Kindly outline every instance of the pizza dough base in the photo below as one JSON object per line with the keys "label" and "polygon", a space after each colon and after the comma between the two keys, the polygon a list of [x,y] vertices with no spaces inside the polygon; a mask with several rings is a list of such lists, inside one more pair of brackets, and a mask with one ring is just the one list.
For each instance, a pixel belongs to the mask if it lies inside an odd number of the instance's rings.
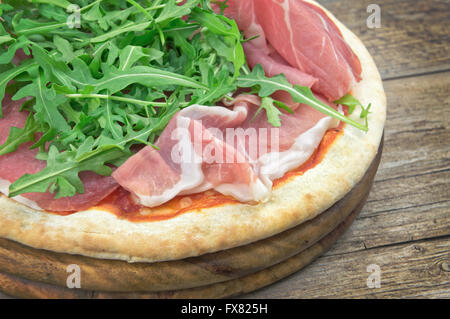
{"label": "pizza dough base", "polygon": [[[329,149],[321,162],[315,167],[273,190],[271,201],[257,205],[233,204],[187,212],[168,220],[147,222],[132,222],[105,211],[91,210],[77,213],[67,216],[56,215],[34,210],[2,195],[0,197],[0,236],[39,249],[44,249],[62,253],[77,254],[96,258],[124,260],[130,262],[154,262],[181,259],[236,247],[266,238],[291,228],[315,217],[341,199],[362,178],[376,154],[382,137],[386,115],[386,99],[380,75],[371,56],[359,39],[333,16],[324,9],[341,30],[346,40],[360,59],[362,66],[362,81],[353,88],[352,93],[364,105],[372,104],[372,112],[369,116],[369,132],[365,133],[349,125],[345,126],[343,134],[339,136]],[[359,120],[359,110],[350,116],[355,120]]]}

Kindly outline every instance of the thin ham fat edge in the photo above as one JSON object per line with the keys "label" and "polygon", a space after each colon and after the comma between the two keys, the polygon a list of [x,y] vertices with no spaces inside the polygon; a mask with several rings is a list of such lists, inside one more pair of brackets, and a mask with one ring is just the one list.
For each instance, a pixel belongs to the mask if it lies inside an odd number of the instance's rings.
{"label": "thin ham fat edge", "polygon": [[[278,92],[273,96],[294,108],[294,114],[283,113],[280,135],[283,150],[275,154],[268,152],[236,164],[205,163],[202,154],[196,154],[195,149],[198,148],[189,137],[181,137],[181,143],[190,148],[193,154],[199,158],[193,163],[174,164],[167,152],[175,145],[170,138],[174,130],[183,127],[192,133],[196,126],[202,131],[202,147],[212,144],[226,152],[231,147],[210,133],[208,129],[217,127],[209,123],[228,123],[220,129],[223,133],[228,128],[271,128],[263,112],[254,117],[256,111],[259,105],[254,96],[241,95],[228,105],[230,109],[218,106],[212,107],[194,105],[177,113],[163,132],[157,143],[161,152],[147,146],[115,171],[112,177],[102,177],[92,173],[83,173],[82,179],[86,187],[86,194],[78,194],[74,197],[54,200],[51,193],[37,194],[26,194],[14,198],[33,208],[54,211],[77,211],[87,209],[97,204],[120,186],[130,191],[139,204],[151,207],[160,205],[179,195],[195,194],[211,189],[223,194],[231,196],[243,202],[252,201],[264,201],[270,197],[273,181],[304,163],[315,151],[326,131],[338,125],[338,121],[325,116],[310,107],[293,102],[289,95],[284,92]],[[280,6],[285,9],[297,1],[305,9],[318,15],[323,27],[331,29],[332,36],[327,39],[334,47],[335,60],[345,61],[349,71],[339,78],[342,84],[338,91],[341,96],[348,92],[353,84],[360,80],[361,67],[358,59],[351,49],[343,40],[339,30],[322,10],[311,4],[293,0],[281,1],[261,0],[256,9],[253,1],[231,1],[227,2],[230,7],[224,12],[235,19],[248,38],[259,35],[256,39],[243,44],[250,68],[260,63],[269,77],[283,73],[292,84],[310,87],[324,95],[318,97],[324,102],[336,108],[329,100],[335,99],[334,93],[328,93],[320,73],[306,68],[287,53],[289,49],[277,51],[269,40],[273,38],[273,33],[267,28],[268,22],[259,23],[257,16],[264,6]],[[42,170],[42,162],[34,158],[35,152],[27,148],[31,145],[22,145],[16,153],[17,159],[22,156]],[[0,192],[7,194],[7,186],[16,179],[0,172]],[[246,149],[233,149],[235,158],[246,158]],[[8,137],[1,131],[0,144]],[[22,127],[25,122],[26,118],[21,114]],[[0,156],[0,167],[7,167],[3,165]],[[10,126],[21,127],[16,123]],[[287,34],[294,33],[291,28]],[[272,160],[276,154],[277,161]]]}

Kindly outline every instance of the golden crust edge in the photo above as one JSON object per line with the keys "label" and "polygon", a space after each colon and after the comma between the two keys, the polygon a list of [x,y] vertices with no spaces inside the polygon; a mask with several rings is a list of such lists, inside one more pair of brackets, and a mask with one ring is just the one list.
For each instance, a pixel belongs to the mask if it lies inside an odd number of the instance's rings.
{"label": "golden crust edge", "polygon": [[[360,59],[363,69],[363,79],[353,90],[354,95],[365,105],[372,103],[372,113],[369,118],[369,133],[364,133],[347,125],[343,133],[329,149],[324,158],[317,166],[280,187],[274,190],[272,198],[269,202],[253,206],[242,204],[233,204],[186,213],[165,221],[134,223],[117,217],[111,213],[99,211],[87,211],[67,216],[61,216],[33,210],[3,196],[0,197],[0,237],[10,239],[35,248],[105,259],[125,260],[131,262],[152,262],[174,260],[210,253],[243,245],[266,238],[298,225],[313,218],[331,206],[352,189],[362,177],[375,157],[382,137],[386,114],[386,100],[381,79],[375,64],[368,51],[358,38],[325,9],[324,9],[336,23],[348,42]],[[358,114],[352,116],[357,119]]]}

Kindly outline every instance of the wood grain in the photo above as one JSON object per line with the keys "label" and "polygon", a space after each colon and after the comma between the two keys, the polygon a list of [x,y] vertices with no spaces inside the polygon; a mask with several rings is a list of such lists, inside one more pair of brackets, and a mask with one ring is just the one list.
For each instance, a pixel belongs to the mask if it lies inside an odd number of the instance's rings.
{"label": "wood grain", "polygon": [[147,299],[151,298],[166,299],[170,298],[177,299],[220,298],[228,298],[247,293],[255,290],[277,281],[297,271],[307,265],[330,247],[352,223],[364,204],[363,200],[349,216],[330,233],[309,248],[290,258],[282,262],[255,273],[239,278],[203,287],[173,291],[157,292],[129,293],[105,292],[91,291],[79,289],[69,289],[52,285],[30,281],[10,274],[0,273],[0,285],[4,291],[11,295],[18,296],[24,298],[56,298],[73,299],[77,298],[82,299],[94,298],[99,299],[124,298],[131,298],[136,299],[143,298]]}
{"label": "wood grain", "polygon": [[[450,242],[449,237],[393,246],[388,249],[383,247],[346,254],[339,254],[322,257],[309,267],[286,280],[275,284],[268,289],[257,293],[247,295],[246,298],[332,298],[336,297],[343,298],[385,298],[450,297],[450,274],[446,265],[450,264]],[[381,271],[381,288],[367,288],[367,279],[369,274],[366,267],[372,264],[380,265]]]}
{"label": "wood grain", "polygon": [[[317,0],[334,14],[343,23],[359,36],[374,57],[383,79],[390,79],[445,70],[450,70],[450,33],[448,29],[448,21],[450,21],[450,1],[445,0]],[[370,4],[378,4],[381,9],[381,28],[371,30],[367,26],[367,19],[370,14],[366,10]]]}

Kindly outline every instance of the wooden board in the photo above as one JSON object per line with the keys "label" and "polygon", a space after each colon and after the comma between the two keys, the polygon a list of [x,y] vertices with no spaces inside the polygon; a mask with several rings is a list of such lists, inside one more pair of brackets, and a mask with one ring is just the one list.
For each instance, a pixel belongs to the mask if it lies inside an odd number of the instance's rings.
{"label": "wooden board", "polygon": [[0,284],[1,288],[6,294],[23,298],[59,298],[72,299],[79,298],[83,299],[92,298],[102,299],[123,298],[174,298],[178,299],[185,298],[193,299],[202,298],[227,298],[236,296],[253,291],[277,281],[301,269],[311,262],[330,247],[343,233],[352,223],[364,204],[364,200],[355,207],[355,208],[349,216],[332,231],[315,244],[296,255],[282,262],[252,274],[239,278],[206,286],[180,290],[156,292],[143,292],[139,293],[125,292],[109,292],[91,291],[79,289],[70,289],[43,283],[33,282],[10,274],[0,273]]}
{"label": "wooden board", "polygon": [[[198,257],[175,261],[152,263],[128,263],[121,261],[103,260],[80,256],[57,253],[30,248],[8,240],[0,239],[0,289],[10,295],[21,297],[61,297],[86,298],[92,296],[101,298],[126,297],[164,298],[171,297],[225,297],[255,290],[282,278],[302,268],[324,252],[350,225],[363,206],[369,193],[381,159],[382,143],[377,155],[363,178],[347,195],[326,211],[314,219],[275,236],[252,244]],[[80,266],[83,290],[72,290],[65,288],[68,275],[67,266],[73,264]]]}

